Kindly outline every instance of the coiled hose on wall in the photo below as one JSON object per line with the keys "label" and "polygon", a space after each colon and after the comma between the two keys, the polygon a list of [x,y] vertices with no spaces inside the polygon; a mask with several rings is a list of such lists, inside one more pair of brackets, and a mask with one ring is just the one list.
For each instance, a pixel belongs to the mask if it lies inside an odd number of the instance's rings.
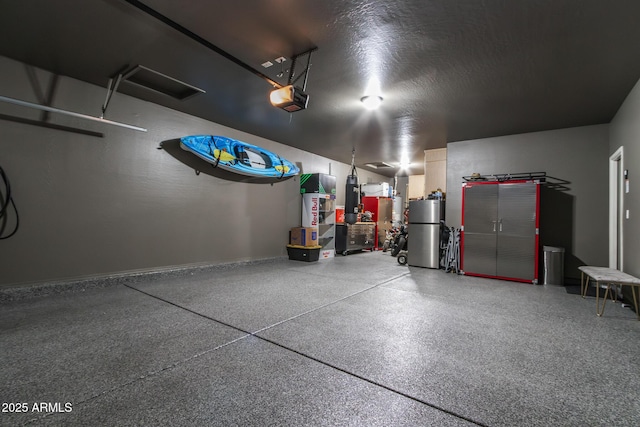
{"label": "coiled hose on wall", "polygon": [[[17,209],[11,193],[11,189],[9,180],[5,173],[3,168],[0,165],[0,176],[1,177],[4,189],[0,187],[0,240],[7,239],[13,236],[17,231],[19,227],[19,217]],[[9,205],[13,206],[13,210],[15,213],[15,224],[13,230],[9,234],[5,235],[5,230],[9,223],[8,219],[9,211]]]}

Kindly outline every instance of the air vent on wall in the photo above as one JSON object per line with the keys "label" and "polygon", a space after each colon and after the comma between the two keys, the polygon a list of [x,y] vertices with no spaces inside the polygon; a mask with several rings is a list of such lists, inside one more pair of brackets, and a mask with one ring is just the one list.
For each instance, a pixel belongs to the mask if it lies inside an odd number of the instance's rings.
{"label": "air vent on wall", "polygon": [[384,162],[371,162],[373,163],[368,163],[364,165],[371,168],[377,169],[394,168],[394,166],[388,163]]}
{"label": "air vent on wall", "polygon": [[121,81],[125,82],[157,92],[170,96],[179,100],[185,100],[195,95],[206,92],[201,89],[138,64],[137,66],[122,74]]}

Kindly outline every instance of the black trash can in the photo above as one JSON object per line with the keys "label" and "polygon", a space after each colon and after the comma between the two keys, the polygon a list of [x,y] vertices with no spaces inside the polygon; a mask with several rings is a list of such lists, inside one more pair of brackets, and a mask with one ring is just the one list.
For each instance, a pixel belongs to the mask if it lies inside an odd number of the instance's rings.
{"label": "black trash can", "polygon": [[560,247],[543,246],[543,255],[544,267],[543,284],[562,286],[564,285],[564,255],[565,249]]}

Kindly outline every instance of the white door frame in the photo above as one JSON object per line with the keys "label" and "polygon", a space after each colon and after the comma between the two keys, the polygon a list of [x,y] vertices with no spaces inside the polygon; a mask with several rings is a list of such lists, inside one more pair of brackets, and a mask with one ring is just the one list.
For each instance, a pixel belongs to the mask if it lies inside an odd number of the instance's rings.
{"label": "white door frame", "polygon": [[623,272],[623,236],[622,229],[624,224],[623,219],[624,204],[623,201],[623,176],[624,166],[623,145],[609,158],[609,268],[619,268]]}

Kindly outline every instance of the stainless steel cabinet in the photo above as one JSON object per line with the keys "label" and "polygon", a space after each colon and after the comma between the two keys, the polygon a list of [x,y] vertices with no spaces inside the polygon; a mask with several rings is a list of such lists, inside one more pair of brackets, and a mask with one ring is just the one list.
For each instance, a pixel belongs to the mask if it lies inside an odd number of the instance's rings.
{"label": "stainless steel cabinet", "polygon": [[335,244],[336,248],[336,252],[346,255],[350,252],[374,248],[376,235],[375,230],[375,223],[371,222],[367,223],[362,223],[348,224],[336,224],[336,240]]}
{"label": "stainless steel cabinet", "polygon": [[465,274],[483,276],[534,283],[538,282],[539,192],[539,181],[518,181],[516,182],[487,182],[467,183],[463,185],[462,254],[462,269]]}
{"label": "stainless steel cabinet", "polygon": [[376,248],[382,246],[386,238],[387,231],[391,230],[392,226],[393,199],[388,197],[366,196],[361,199],[365,211],[369,211],[372,212],[372,220],[376,223],[378,238],[377,236]]}

